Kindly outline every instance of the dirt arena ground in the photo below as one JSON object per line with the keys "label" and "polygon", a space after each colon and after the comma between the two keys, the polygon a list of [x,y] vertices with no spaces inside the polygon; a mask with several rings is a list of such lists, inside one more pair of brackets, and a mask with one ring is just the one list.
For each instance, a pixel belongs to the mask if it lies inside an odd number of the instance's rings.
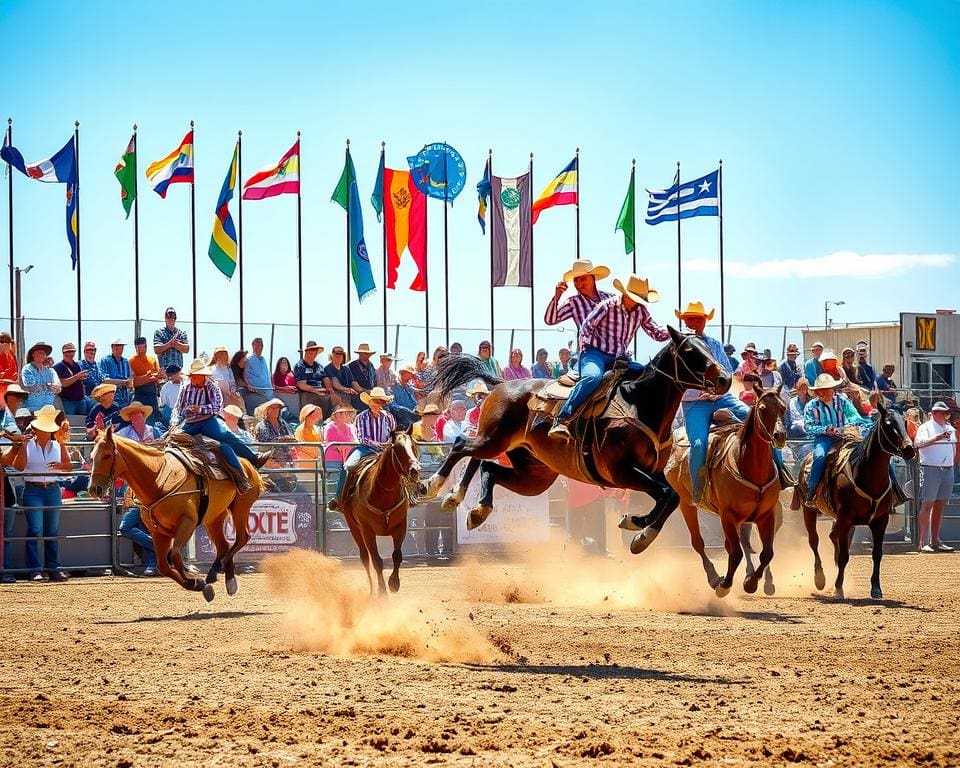
{"label": "dirt arena ground", "polygon": [[230,599],[220,587],[211,605],[161,579],[90,578],[59,585],[22,584],[0,590],[0,763],[4,766],[131,766],[442,765],[510,766],[627,765],[960,765],[960,555],[891,555],[884,560],[886,602],[869,602],[869,557],[855,556],[848,573],[846,603],[812,593],[806,554],[779,558],[777,596],[745,596],[739,586],[722,602],[710,594],[693,553],[656,550],[620,561],[575,558],[570,552],[549,551],[524,565],[489,561],[441,567],[411,566],[403,571],[402,597],[368,602],[358,563],[339,564],[304,551],[273,559],[262,573],[240,576],[240,592]]}

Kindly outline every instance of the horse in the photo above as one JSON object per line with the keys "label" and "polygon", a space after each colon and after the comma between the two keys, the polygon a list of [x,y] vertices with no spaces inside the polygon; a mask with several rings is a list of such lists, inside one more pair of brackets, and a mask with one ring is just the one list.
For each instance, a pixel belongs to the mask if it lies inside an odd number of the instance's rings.
{"label": "horse", "polygon": [[[631,411],[615,418],[599,417],[596,428],[596,439],[585,442],[583,450],[594,471],[585,471],[577,454],[580,449],[576,440],[559,441],[548,437],[549,419],[529,425],[528,400],[548,382],[534,379],[503,381],[490,373],[478,358],[466,355],[444,357],[437,368],[436,387],[442,396],[478,378],[495,387],[481,408],[476,438],[458,439],[441,467],[420,490],[425,498],[435,498],[456,464],[466,456],[471,459],[456,488],[445,497],[443,507],[453,512],[465,496],[466,490],[479,468],[481,488],[479,503],[467,516],[468,529],[481,525],[492,512],[493,490],[497,483],[520,495],[533,496],[544,492],[560,474],[586,483],[645,492],[655,500],[654,509],[640,520],[642,530],[632,538],[631,551],[637,555],[651,544],[678,503],[678,497],[664,478],[663,471],[672,441],[672,421],[684,390],[691,389],[723,393],[730,387],[730,377],[716,361],[703,340],[668,327],[671,339],[640,372],[626,371],[612,395]],[[501,465],[492,460],[505,452],[512,466]]]}
{"label": "horse", "polygon": [[[233,558],[249,541],[248,518],[250,510],[263,490],[262,478],[252,464],[241,458],[241,464],[252,488],[239,494],[233,481],[198,477],[173,456],[150,445],[114,435],[112,424],[107,430],[98,432],[91,457],[89,493],[100,499],[112,488],[114,479],[124,480],[132,490],[141,507],[141,518],[150,533],[156,554],[158,570],[189,591],[201,591],[208,602],[214,598],[214,584],[220,571],[224,573],[227,594],[234,595],[238,589]],[[187,576],[184,571],[181,550],[201,522],[201,507],[204,495],[206,499],[206,512],[202,514],[202,522],[216,550],[216,559],[211,566],[205,581]],[[225,537],[224,524],[228,512],[232,521],[236,537],[232,547]]]}
{"label": "horse", "polygon": [[843,582],[855,525],[870,526],[873,542],[872,555],[871,598],[879,601],[883,596],[880,580],[880,570],[885,532],[892,507],[892,486],[888,472],[890,457],[896,454],[909,461],[915,456],[915,449],[906,431],[902,416],[885,405],[881,397],[877,402],[878,418],[863,440],[846,438],[837,458],[831,458],[822,482],[825,486],[811,502],[806,501],[807,481],[813,457],[807,457],[802,467],[791,505],[793,509],[803,508],[803,516],[809,544],[814,554],[814,577],[816,589],[821,590],[825,587],[825,577],[818,549],[817,511],[835,519],[829,536],[833,542],[838,573],[835,584],[835,598],[844,599]]}
{"label": "horse", "polygon": [[[743,588],[748,594],[756,592],[760,577],[764,576],[764,592],[770,596],[775,590],[769,565],[773,557],[773,540],[782,518],[779,496],[781,488],[777,469],[772,457],[771,444],[782,448],[786,443],[786,432],[782,419],[786,409],[781,396],[781,387],[763,390],[755,386],[756,401],[743,423],[722,428],[712,437],[706,466],[707,482],[703,507],[720,518],[728,559],[727,573],[722,579],[706,554],[700,528],[697,507],[692,500],[692,486],[689,469],[689,447],[675,445],[665,470],[666,479],[680,496],[680,508],[689,531],[693,548],[700,556],[708,582],[719,598],[726,596],[732,587],[734,576],[745,552],[747,557],[747,573]],[[758,568],[754,569],[750,556],[749,533],[751,523],[757,525],[762,545]]]}
{"label": "horse", "polygon": [[386,596],[386,586],[383,575],[384,564],[377,547],[376,536],[388,536],[392,538],[394,547],[392,558],[394,567],[388,583],[391,591],[397,593],[400,587],[399,569],[402,561],[402,545],[408,530],[407,512],[409,505],[416,500],[414,491],[420,480],[419,450],[409,431],[397,429],[392,432],[390,440],[379,454],[373,454],[362,458],[350,468],[348,478],[341,495],[340,510],[344,517],[357,547],[369,581],[371,596],[375,587],[370,567],[371,559],[375,570],[379,596]]}

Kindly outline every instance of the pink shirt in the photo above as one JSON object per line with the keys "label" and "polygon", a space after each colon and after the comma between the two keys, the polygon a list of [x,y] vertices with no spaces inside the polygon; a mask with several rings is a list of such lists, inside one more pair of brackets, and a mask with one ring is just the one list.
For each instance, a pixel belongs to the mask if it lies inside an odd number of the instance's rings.
{"label": "pink shirt", "polygon": [[531,372],[524,366],[515,366],[511,365],[503,369],[503,380],[516,380],[533,378]]}
{"label": "pink shirt", "polygon": [[[352,424],[345,424],[341,427],[334,422],[332,422],[325,427],[323,433],[323,443],[340,442],[344,442],[355,443],[359,442]],[[352,446],[331,446],[326,448],[324,455],[325,461],[343,462],[352,449]]]}

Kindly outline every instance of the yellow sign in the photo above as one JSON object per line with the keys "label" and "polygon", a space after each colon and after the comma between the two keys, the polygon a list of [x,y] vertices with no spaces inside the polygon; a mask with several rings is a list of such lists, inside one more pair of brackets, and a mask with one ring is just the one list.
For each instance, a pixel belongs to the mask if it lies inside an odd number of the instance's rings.
{"label": "yellow sign", "polygon": [[916,317],[916,347],[918,350],[931,351],[936,351],[936,318],[930,318]]}

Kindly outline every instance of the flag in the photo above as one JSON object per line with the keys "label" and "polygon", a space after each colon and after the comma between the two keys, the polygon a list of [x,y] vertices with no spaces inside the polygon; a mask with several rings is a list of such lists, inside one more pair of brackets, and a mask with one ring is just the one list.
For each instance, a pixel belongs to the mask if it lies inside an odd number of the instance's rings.
{"label": "flag", "polygon": [[184,137],[178,148],[162,159],[151,164],[146,171],[146,176],[153,190],[165,199],[168,186],[175,183],[194,183],[193,144],[193,130],[190,130]]}
{"label": "flag", "polygon": [[353,280],[360,302],[376,290],[371,267],[364,239],[361,207],[354,164],[348,148],[342,174],[330,200],[337,203],[347,212],[350,238],[350,267]]}
{"label": "flag", "polygon": [[234,274],[238,259],[238,243],[236,231],[229,209],[229,203],[233,199],[237,178],[239,142],[238,142],[217,203],[211,239],[208,249],[208,254],[216,267],[229,279]]}
{"label": "flag", "polygon": [[282,194],[296,194],[300,193],[299,170],[299,156],[300,142],[298,138],[295,143],[281,158],[275,165],[263,168],[250,177],[244,184],[242,197],[246,200],[259,200]]}
{"label": "flag", "polygon": [[383,201],[383,187],[385,164],[385,152],[383,149],[381,153],[379,166],[374,189],[371,197],[371,201],[376,213],[378,222],[382,221]]}
{"label": "flag", "polygon": [[719,216],[719,169],[697,179],[679,184],[677,176],[672,187],[666,190],[647,190],[649,198],[646,219],[647,224],[653,225],[663,222],[699,216]]}
{"label": "flag", "polygon": [[78,217],[78,184],[70,181],[66,186],[66,228],[68,243],[70,247],[70,252],[72,268],[76,270],[78,258],[78,240],[79,236]]}
{"label": "flag", "polygon": [[478,201],[478,210],[477,217],[483,233],[485,234],[486,224],[486,214],[488,205],[488,201],[491,193],[490,170],[490,162],[488,158],[485,168],[483,177],[477,185]]}
{"label": "flag", "polygon": [[427,240],[426,197],[416,181],[426,175],[427,166],[422,166],[408,172],[381,167],[374,195],[377,201],[373,205],[384,211],[384,223],[386,238],[387,288],[395,289],[400,260],[404,250],[408,250],[418,269],[418,274],[411,285],[411,290],[425,291],[427,287]]}
{"label": "flag", "polygon": [[630,180],[628,190],[625,198],[615,227],[615,231],[622,231],[624,236],[625,253],[630,253],[635,251],[635,167],[631,171]]}
{"label": "flag", "polygon": [[541,211],[548,208],[560,205],[578,205],[577,179],[578,171],[578,158],[575,157],[547,186],[534,203],[532,210],[532,223],[535,224]]}
{"label": "flag", "polygon": [[532,234],[530,172],[514,178],[491,176],[491,220],[493,244],[493,265],[491,278],[493,286],[532,286]]}
{"label": "flag", "polygon": [[133,134],[125,151],[115,169],[115,175],[121,186],[120,196],[122,205],[128,218],[137,193],[136,172],[136,134]]}

